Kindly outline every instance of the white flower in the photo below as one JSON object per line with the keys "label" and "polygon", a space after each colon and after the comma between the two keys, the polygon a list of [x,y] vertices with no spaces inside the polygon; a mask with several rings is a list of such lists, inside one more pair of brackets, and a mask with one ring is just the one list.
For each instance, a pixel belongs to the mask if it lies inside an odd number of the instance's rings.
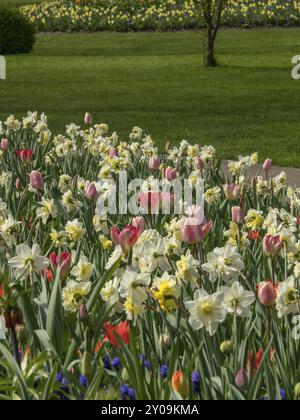
{"label": "white flower", "polygon": [[126,298],[131,297],[133,305],[141,305],[147,298],[147,287],[149,287],[151,280],[150,274],[139,274],[134,271],[127,269],[123,275],[120,286],[119,291],[121,297]]}
{"label": "white flower", "polygon": [[296,282],[294,277],[289,277],[286,281],[279,284],[277,300],[276,306],[278,311],[278,318],[282,318],[290,314],[296,314],[300,313],[300,302],[299,293],[296,288]]}
{"label": "white flower", "polygon": [[114,250],[107,263],[105,267],[106,270],[110,270],[117,262],[118,261],[122,258],[124,254],[122,249],[121,246],[118,245]]}
{"label": "white flower", "polygon": [[255,294],[250,291],[245,291],[238,281],[233,283],[231,288],[223,286],[218,290],[224,294],[223,306],[228,313],[234,313],[241,317],[248,317],[250,314],[250,310],[251,306],[256,299]]}
{"label": "white flower", "polygon": [[208,261],[207,263],[202,265],[203,270],[209,273],[210,279],[213,283],[218,279],[222,279],[226,281],[236,278],[244,267],[244,263],[242,262],[240,254],[237,252],[237,248],[232,246],[228,244],[225,248],[215,248],[213,252],[209,253],[207,257]]}
{"label": "white flower", "polygon": [[94,265],[88,261],[86,257],[81,257],[77,265],[71,270],[71,274],[75,277],[77,281],[88,281],[91,277],[93,273],[94,267]]}
{"label": "white flower", "polygon": [[54,200],[47,200],[43,197],[41,202],[39,204],[42,206],[37,209],[36,213],[37,217],[42,219],[43,224],[46,224],[49,218],[49,217],[56,218],[58,213],[57,208],[54,203]]}
{"label": "white flower", "polygon": [[70,281],[62,291],[62,295],[63,305],[66,311],[72,312],[76,312],[84,301],[84,299],[89,293],[91,289],[91,282],[81,282],[81,283],[74,281]]}
{"label": "white flower", "polygon": [[7,332],[6,326],[6,322],[4,317],[2,316],[0,316],[0,340],[5,340],[6,336],[6,330]]}
{"label": "white flower", "polygon": [[16,276],[18,277],[22,275],[28,275],[31,270],[34,272],[39,272],[43,270],[48,267],[49,263],[48,258],[40,255],[41,251],[39,245],[35,244],[33,245],[32,250],[27,244],[21,244],[16,247],[16,252],[17,256],[12,258],[8,261],[9,267],[16,269]]}
{"label": "white flower", "polygon": [[103,288],[102,289],[100,293],[102,300],[105,302],[109,301],[112,297],[118,294],[119,284],[120,283],[118,277],[115,277],[115,278],[107,282]]}
{"label": "white flower", "polygon": [[176,276],[179,282],[184,283],[190,284],[192,288],[196,289],[197,285],[197,280],[199,276],[198,269],[200,265],[199,261],[193,258],[193,257],[190,250],[188,250],[185,256],[181,256],[181,259],[176,263],[177,269]]}
{"label": "white flower", "polygon": [[86,231],[83,227],[83,224],[76,219],[75,220],[67,222],[65,229],[70,241],[72,241],[76,242],[81,240],[84,235]]}
{"label": "white flower", "polygon": [[226,311],[222,305],[223,297],[223,293],[218,292],[212,295],[208,295],[206,291],[202,289],[197,289],[194,296],[194,301],[185,302],[185,305],[190,314],[189,322],[194,330],[201,330],[204,326],[211,336],[215,333],[217,329],[219,324],[225,320],[226,316]]}

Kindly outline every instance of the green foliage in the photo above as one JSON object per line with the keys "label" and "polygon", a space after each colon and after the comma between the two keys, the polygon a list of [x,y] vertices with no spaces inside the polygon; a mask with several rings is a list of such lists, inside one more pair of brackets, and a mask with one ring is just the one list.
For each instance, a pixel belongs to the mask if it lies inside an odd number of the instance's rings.
{"label": "green foliage", "polygon": [[32,51],[35,40],[35,31],[33,25],[28,21],[26,17],[19,12],[18,11],[3,7],[0,4],[0,54],[5,55],[11,54],[28,53]]}

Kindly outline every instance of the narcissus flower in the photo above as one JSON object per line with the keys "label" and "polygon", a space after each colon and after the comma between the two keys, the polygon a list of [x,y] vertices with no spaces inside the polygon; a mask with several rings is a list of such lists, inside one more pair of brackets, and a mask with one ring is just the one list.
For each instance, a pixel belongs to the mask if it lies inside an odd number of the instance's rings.
{"label": "narcissus flower", "polygon": [[180,290],[175,276],[170,276],[166,271],[161,278],[157,277],[154,280],[152,286],[152,292],[155,298],[158,302],[161,308],[167,312],[171,312],[178,308],[177,299],[179,298]]}
{"label": "narcissus flower", "polygon": [[84,300],[90,292],[91,288],[91,283],[89,282],[84,283],[84,282],[69,281],[66,286],[62,291],[62,299],[65,310],[71,312],[75,312],[79,310]]}
{"label": "narcissus flower", "polygon": [[250,291],[245,291],[241,284],[236,280],[231,287],[221,287],[218,291],[223,292],[224,296],[223,305],[227,312],[242,317],[248,317],[250,314],[251,305],[255,302],[256,298],[254,293]]}
{"label": "narcissus flower", "polygon": [[27,244],[21,244],[16,247],[16,252],[17,256],[10,259],[8,263],[10,267],[16,270],[16,277],[23,277],[27,276],[31,272],[40,272],[49,266],[49,262],[48,258],[40,255],[41,251],[40,246],[35,243],[31,249]]}
{"label": "narcissus flower", "polygon": [[199,330],[205,327],[211,336],[215,334],[220,323],[224,321],[226,317],[226,311],[223,306],[223,293],[219,292],[212,295],[209,295],[206,291],[202,289],[198,289],[195,293],[193,301],[185,302],[185,305],[190,314],[189,322],[194,330]]}
{"label": "narcissus flower", "polygon": [[76,266],[73,267],[71,273],[76,279],[78,281],[88,281],[91,277],[93,273],[94,267],[94,265],[88,261],[86,257],[82,256]]}

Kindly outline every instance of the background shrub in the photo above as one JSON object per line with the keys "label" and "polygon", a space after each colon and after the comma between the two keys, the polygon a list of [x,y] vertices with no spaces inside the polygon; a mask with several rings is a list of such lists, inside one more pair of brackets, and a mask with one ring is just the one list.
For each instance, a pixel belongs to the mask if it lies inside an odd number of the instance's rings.
{"label": "background shrub", "polygon": [[16,10],[10,9],[0,6],[0,55],[14,54],[23,53],[27,53],[31,52],[35,41],[35,30],[33,25],[28,21],[26,17]]}

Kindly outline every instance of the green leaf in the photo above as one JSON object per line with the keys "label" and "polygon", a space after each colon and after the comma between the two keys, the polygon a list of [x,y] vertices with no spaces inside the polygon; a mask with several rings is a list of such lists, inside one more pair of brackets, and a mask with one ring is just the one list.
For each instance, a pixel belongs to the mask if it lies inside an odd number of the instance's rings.
{"label": "green leaf", "polygon": [[0,344],[0,351],[7,362],[10,369],[13,374],[17,377],[20,388],[21,394],[23,400],[30,400],[29,391],[27,387],[26,382],[24,378],[20,368],[10,352],[4,345]]}
{"label": "green leaf", "polygon": [[62,303],[60,282],[59,273],[57,273],[53,289],[51,295],[48,308],[47,317],[46,329],[51,342],[56,350],[56,354],[58,354],[61,358],[62,354],[63,345],[64,329],[64,324]]}

